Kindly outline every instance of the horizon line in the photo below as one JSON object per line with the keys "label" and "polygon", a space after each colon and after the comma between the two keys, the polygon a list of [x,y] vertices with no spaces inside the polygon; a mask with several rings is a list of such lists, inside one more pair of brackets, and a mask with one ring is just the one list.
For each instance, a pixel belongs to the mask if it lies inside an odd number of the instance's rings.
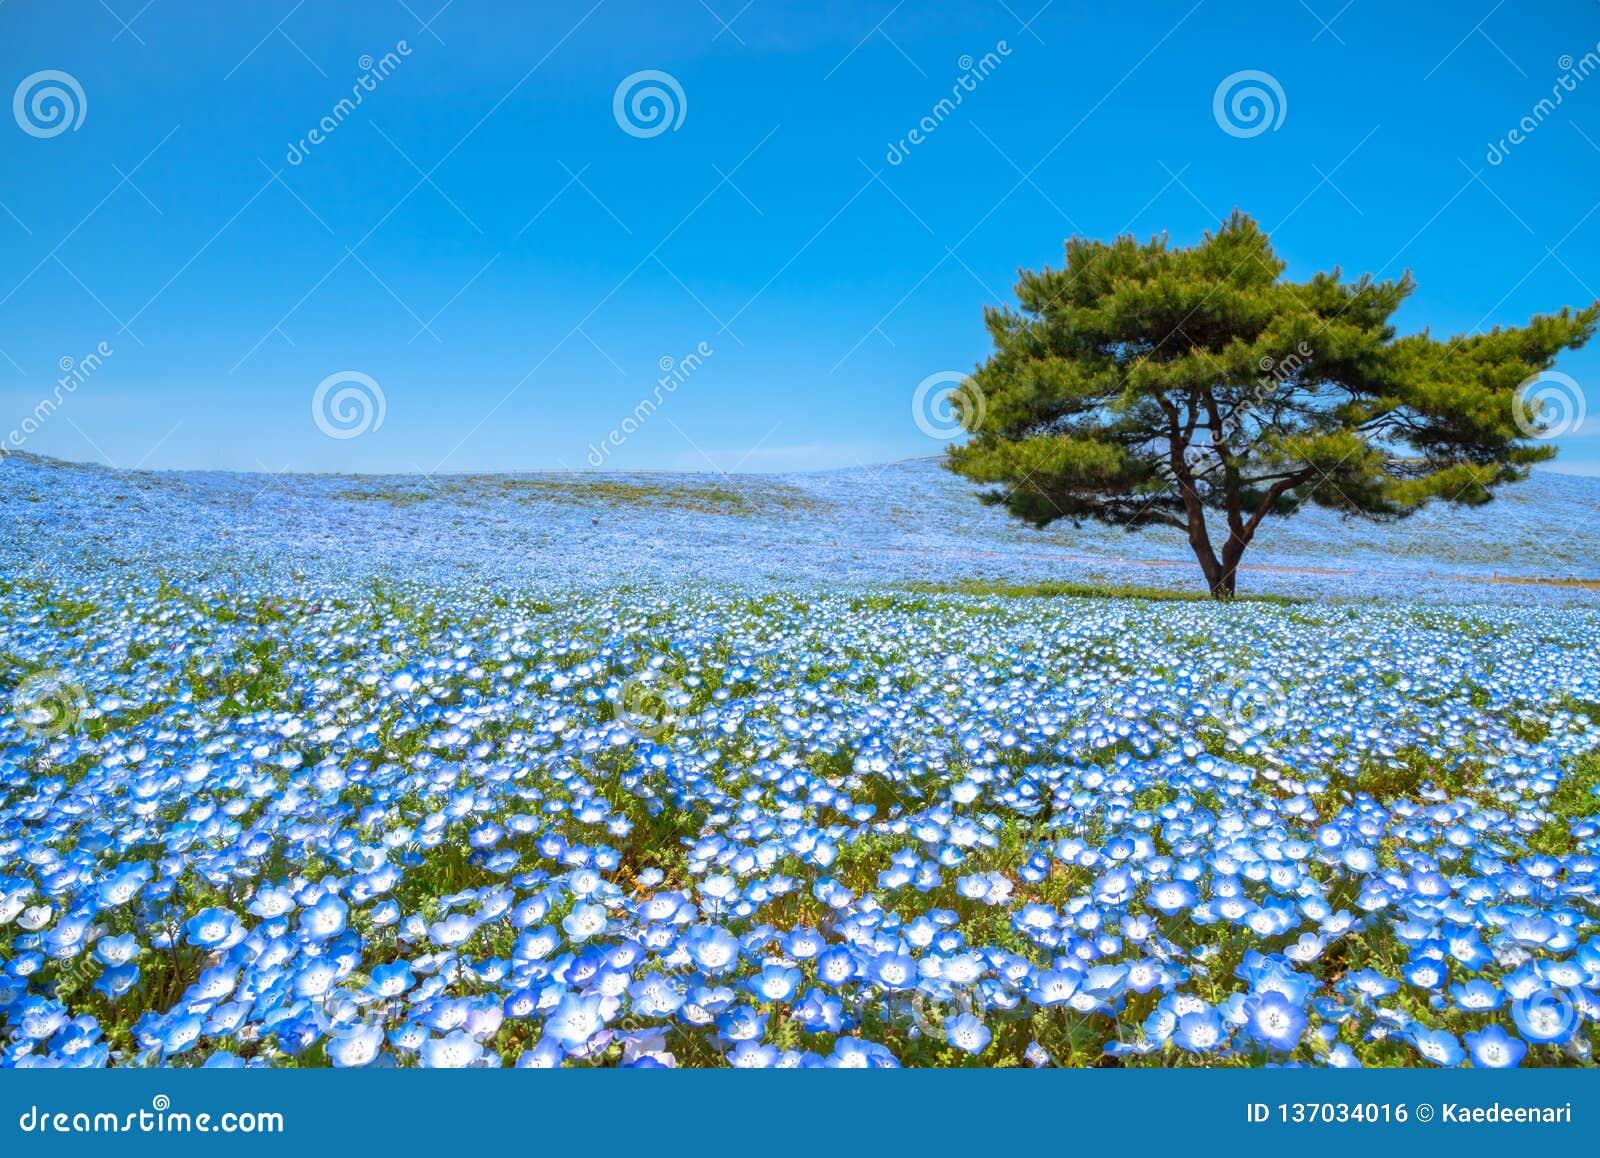
{"label": "horizon line", "polygon": [[784,470],[695,470],[664,467],[644,467],[621,469],[553,467],[501,468],[425,471],[336,471],[301,469],[276,471],[225,467],[120,467],[107,462],[68,459],[24,450],[7,451],[0,447],[0,470],[10,458],[50,467],[102,471],[122,475],[215,475],[371,479],[421,478],[426,479],[547,475],[567,477],[576,475],[597,477],[646,474],[691,477],[772,477],[802,474],[824,474],[863,470],[869,471],[916,462],[940,462],[944,454],[921,455],[846,466],[805,468]]}

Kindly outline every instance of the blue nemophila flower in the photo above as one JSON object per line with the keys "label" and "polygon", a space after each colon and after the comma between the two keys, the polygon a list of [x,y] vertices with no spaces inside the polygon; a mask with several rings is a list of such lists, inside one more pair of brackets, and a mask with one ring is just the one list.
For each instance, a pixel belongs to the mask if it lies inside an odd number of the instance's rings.
{"label": "blue nemophila flower", "polygon": [[219,965],[202,972],[190,990],[195,999],[202,1001],[218,1001],[232,993],[237,983],[238,969],[224,965]]}
{"label": "blue nemophila flower", "polygon": [[516,1062],[517,1068],[553,1068],[561,1065],[566,1055],[564,1050],[552,1039],[545,1038],[519,1055]]}
{"label": "blue nemophila flower", "polygon": [[1057,913],[1053,907],[1034,903],[1022,905],[1014,920],[1017,927],[1025,932],[1047,931],[1055,927],[1057,920]]}
{"label": "blue nemophila flower", "polygon": [[759,1001],[788,1001],[803,978],[800,970],[770,964],[748,982],[748,987]]}
{"label": "blue nemophila flower", "polygon": [[445,948],[454,948],[465,944],[477,932],[478,922],[472,917],[463,913],[453,913],[430,926],[428,930],[428,939],[433,945]]}
{"label": "blue nemophila flower", "polygon": [[1284,949],[1284,956],[1296,964],[1307,964],[1319,958],[1327,947],[1327,938],[1318,934],[1304,933],[1295,942]]}
{"label": "blue nemophila flower", "polygon": [[815,957],[827,947],[827,940],[815,929],[804,928],[791,931],[782,942],[785,953],[796,960],[809,960]]}
{"label": "blue nemophila flower", "polygon": [[858,971],[858,962],[849,949],[843,946],[833,946],[818,956],[816,960],[817,978],[824,984],[836,987],[854,978]]}
{"label": "blue nemophila flower", "polygon": [[[271,1027],[274,1032],[278,1048],[291,1057],[299,1056],[313,1047],[322,1036],[322,1027],[311,1019],[295,1016],[280,1016],[275,1018],[268,1018],[265,1023]],[[278,1011],[286,1015],[290,1011]]]}
{"label": "blue nemophila flower", "polygon": [[686,995],[678,985],[660,972],[653,972],[630,984],[628,990],[634,1011],[648,1017],[666,1017],[676,1013],[686,1000]]}
{"label": "blue nemophila flower", "polygon": [[1600,978],[1592,978],[1588,969],[1576,960],[1561,961],[1549,960],[1540,960],[1536,967],[1546,985],[1557,989],[1576,990]]}
{"label": "blue nemophila flower", "polygon": [[1079,984],[1079,993],[1089,994],[1103,1002],[1110,1002],[1119,996],[1124,990],[1130,970],[1126,965],[1096,965],[1089,968],[1083,976]]}
{"label": "blue nemophila flower", "polygon": [[372,970],[367,989],[373,996],[384,998],[396,998],[408,991],[415,983],[409,963],[404,960],[376,966]]}
{"label": "blue nemophila flower", "polygon": [[1368,1001],[1375,1001],[1393,994],[1399,989],[1399,982],[1371,969],[1364,969],[1351,972],[1341,979],[1341,988],[1346,987],[1353,989]]}
{"label": "blue nemophila flower", "polygon": [[1450,1067],[1459,1065],[1466,1056],[1454,1034],[1442,1029],[1431,1029],[1418,1025],[1413,1028],[1411,1036],[1418,1052],[1429,1061],[1436,1065]]}
{"label": "blue nemophila flower", "polygon": [[1444,935],[1447,951],[1451,957],[1470,970],[1477,970],[1492,961],[1493,955],[1482,942],[1476,929],[1457,926],[1446,928]]}
{"label": "blue nemophila flower", "polygon": [[836,1041],[834,1051],[824,1060],[827,1068],[898,1068],[899,1062],[887,1048],[878,1043],[866,1041],[845,1035]]}
{"label": "blue nemophila flower", "polygon": [[768,1016],[747,1005],[740,1005],[727,1010],[715,1019],[720,1035],[730,1041],[738,1042],[758,1040],[765,1032]]}
{"label": "blue nemophila flower", "polygon": [[1503,995],[1499,988],[1491,983],[1480,978],[1474,978],[1451,986],[1449,992],[1454,1003],[1461,1009],[1468,1012],[1480,1013],[1493,1011],[1499,1007],[1503,999]]}
{"label": "blue nemophila flower", "polygon": [[1293,1051],[1299,1044],[1308,1021],[1305,1011],[1275,989],[1252,994],[1244,999],[1242,1009],[1246,1031],[1252,1039],[1273,1049],[1285,1052]]}
{"label": "blue nemophila flower", "polygon": [[607,923],[606,911],[603,905],[595,904],[579,904],[561,921],[562,928],[573,942],[582,942],[603,932]]}
{"label": "blue nemophila flower", "polygon": [[1533,962],[1529,961],[1501,978],[1501,985],[1508,997],[1514,1002],[1528,998],[1547,988],[1543,978]]}
{"label": "blue nemophila flower", "polygon": [[709,974],[720,975],[731,971],[739,961],[740,945],[736,938],[719,926],[700,925],[690,929],[683,948],[698,967]]}
{"label": "blue nemophila flower", "polygon": [[248,911],[259,918],[270,919],[286,915],[296,907],[291,890],[287,888],[267,886],[262,886],[256,893],[248,907]]}
{"label": "blue nemophila flower", "polygon": [[729,1064],[735,1068],[774,1068],[779,1061],[780,1053],[777,1047],[748,1040],[743,1040],[738,1044],[729,1056]]}
{"label": "blue nemophila flower", "polygon": [[838,1034],[842,1028],[843,1005],[839,1000],[826,994],[821,989],[811,988],[793,1011],[793,1016],[807,1031]]}
{"label": "blue nemophila flower", "polygon": [[345,927],[348,907],[342,899],[332,894],[324,894],[309,908],[302,911],[300,917],[300,927],[303,934],[311,940],[324,940],[339,934]]}
{"label": "blue nemophila flower", "polygon": [[140,976],[139,966],[132,964],[107,967],[95,981],[95,988],[104,994],[111,1000],[115,1001],[131,990],[138,981]]}
{"label": "blue nemophila flower", "polygon": [[183,1053],[198,1041],[203,1031],[203,1021],[198,1015],[190,1014],[173,1022],[162,1035],[160,1045],[163,1058],[170,1057]]}
{"label": "blue nemophila flower", "polygon": [[220,948],[231,942],[240,932],[238,920],[231,912],[220,908],[208,908],[198,913],[185,924],[185,940],[190,944],[207,950]]}
{"label": "blue nemophila flower", "polygon": [[382,1026],[366,1024],[352,1026],[329,1037],[326,1049],[333,1066],[344,1068],[366,1066],[377,1060],[384,1040]]}
{"label": "blue nemophila flower", "polygon": [[1463,1035],[1463,1040],[1470,1053],[1472,1066],[1482,1068],[1514,1068],[1520,1066],[1527,1052],[1527,1045],[1517,1038],[1507,1034],[1501,1027],[1490,1025],[1476,1032],[1469,1032]]}
{"label": "blue nemophila flower", "polygon": [[1035,1003],[1044,1006],[1050,1006],[1067,1003],[1077,992],[1081,978],[1079,974],[1063,971],[1045,971],[1035,975],[1032,988],[1028,991],[1028,998]]}
{"label": "blue nemophila flower", "polygon": [[1343,1042],[1336,1042],[1330,1048],[1324,1060],[1326,1065],[1332,1068],[1348,1069],[1353,1068],[1363,1068],[1361,1061],[1357,1058],[1349,1045]]}
{"label": "blue nemophila flower", "polygon": [[868,965],[868,977],[877,985],[888,992],[904,992],[916,986],[917,968],[915,960],[907,954],[885,953],[872,958]]}
{"label": "blue nemophila flower", "polygon": [[443,1033],[463,1027],[471,1007],[467,998],[455,999],[436,997],[424,1002],[420,1007],[414,1003],[412,1007],[425,1027],[436,1032]]}
{"label": "blue nemophila flower", "polygon": [[951,1046],[973,1055],[981,1054],[991,1041],[992,1034],[982,1021],[969,1012],[948,1017],[945,1022],[946,1040]]}
{"label": "blue nemophila flower", "polygon": [[1512,918],[1505,928],[1505,936],[1513,943],[1523,947],[1534,948],[1546,946],[1559,935],[1560,927],[1547,916],[1536,914],[1518,914]]}
{"label": "blue nemophila flower", "polygon": [[545,1031],[554,1041],[569,1051],[583,1045],[603,1028],[605,1020],[601,1012],[603,998],[598,995],[585,996],[567,992],[546,1018]]}
{"label": "blue nemophila flower", "polygon": [[403,1053],[416,1053],[428,1040],[428,1031],[422,1026],[414,1022],[407,1022],[390,1031],[387,1036],[390,1044]]}
{"label": "blue nemophila flower", "polygon": [[99,939],[95,946],[95,955],[105,964],[113,967],[123,965],[135,959],[140,952],[138,940],[131,933],[118,936],[106,936]]}
{"label": "blue nemophila flower", "polygon": [[442,1037],[430,1037],[420,1046],[419,1057],[421,1065],[426,1068],[457,1069],[475,1065],[483,1056],[483,1046],[463,1031],[457,1031]]}
{"label": "blue nemophila flower", "polygon": [[1192,886],[1186,881],[1164,881],[1152,885],[1147,894],[1148,904],[1169,916],[1173,915],[1194,905],[1198,899]]}
{"label": "blue nemophila flower", "polygon": [[1170,1039],[1182,1049],[1197,1053],[1208,1053],[1225,1045],[1228,1037],[1228,1032],[1215,1009],[1208,1006],[1202,1009],[1184,1013],[1178,1017]]}
{"label": "blue nemophila flower", "polygon": [[540,928],[524,930],[518,937],[513,950],[514,958],[520,962],[540,961],[546,958],[561,945],[561,936],[553,927],[545,926]]}
{"label": "blue nemophila flower", "polygon": [[1444,985],[1448,970],[1443,962],[1425,958],[1415,958],[1406,965],[1403,971],[1404,978],[1411,984],[1424,989],[1438,989]]}
{"label": "blue nemophila flower", "polygon": [[250,1013],[251,1005],[240,1000],[219,1005],[213,1009],[204,1026],[204,1033],[214,1037],[227,1036],[235,1032]]}
{"label": "blue nemophila flower", "polygon": [[100,903],[107,908],[115,908],[132,901],[152,878],[153,872],[148,864],[139,864],[123,870],[99,885],[96,891]]}
{"label": "blue nemophila flower", "polygon": [[1523,1039],[1530,1043],[1540,1044],[1547,1043],[1559,1045],[1570,1039],[1581,1022],[1581,1015],[1576,1006],[1565,994],[1550,990],[1542,989],[1513,1001],[1511,1006],[1513,1018]]}
{"label": "blue nemophila flower", "polygon": [[339,971],[336,963],[327,959],[310,960],[294,975],[293,990],[296,997],[305,998],[319,997],[327,993],[337,980]]}

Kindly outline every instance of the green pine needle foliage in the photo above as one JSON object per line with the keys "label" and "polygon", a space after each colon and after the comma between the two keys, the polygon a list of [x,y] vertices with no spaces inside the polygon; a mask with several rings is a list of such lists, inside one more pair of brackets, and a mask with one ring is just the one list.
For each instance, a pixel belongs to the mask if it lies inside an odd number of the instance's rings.
{"label": "green pine needle foliage", "polygon": [[1130,529],[1169,526],[1186,534],[1213,595],[1232,598],[1239,560],[1264,521],[1313,503],[1370,519],[1398,519],[1435,500],[1477,505],[1555,454],[1537,402],[1520,390],[1531,377],[1551,368],[1558,353],[1584,344],[1600,319],[1600,303],[1532,318],[1525,326],[1439,339],[1426,333],[1398,337],[1390,319],[1415,287],[1409,273],[1395,280],[1345,279],[1337,268],[1299,283],[1283,278],[1285,265],[1253,218],[1238,212],[1191,248],[1173,248],[1165,238],[1069,239],[1064,268],[1021,272],[1015,308],[991,308],[985,316],[996,350],[961,389],[972,440],[951,450],[947,465],[962,475],[997,487],[985,497],[1039,527],[1059,519],[1098,520]]}

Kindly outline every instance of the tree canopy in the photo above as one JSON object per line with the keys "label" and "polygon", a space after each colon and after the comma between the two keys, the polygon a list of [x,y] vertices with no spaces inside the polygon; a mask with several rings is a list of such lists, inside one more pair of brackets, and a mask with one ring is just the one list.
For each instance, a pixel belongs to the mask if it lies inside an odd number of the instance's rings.
{"label": "tree canopy", "polygon": [[1169,526],[1185,533],[1213,595],[1232,597],[1240,560],[1265,520],[1312,503],[1375,520],[1402,517],[1435,500],[1478,505],[1555,453],[1523,384],[1592,336],[1600,304],[1534,317],[1524,326],[1438,339],[1426,332],[1398,337],[1390,319],[1415,287],[1409,272],[1396,280],[1344,279],[1338,267],[1299,283],[1282,278],[1286,267],[1252,217],[1238,212],[1190,248],[1172,248],[1166,238],[1068,239],[1063,268],[1020,272],[1016,306],[985,311],[996,350],[962,387],[971,396],[958,400],[974,437],[950,451],[947,466],[976,481],[999,485],[984,498],[1041,527],[1057,519],[1096,520],[1133,530]]}

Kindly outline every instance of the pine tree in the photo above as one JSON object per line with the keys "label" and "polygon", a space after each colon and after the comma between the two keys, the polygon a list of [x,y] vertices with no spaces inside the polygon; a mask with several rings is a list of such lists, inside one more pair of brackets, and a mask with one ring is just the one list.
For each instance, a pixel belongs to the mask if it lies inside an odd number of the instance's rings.
{"label": "pine tree", "polygon": [[1237,212],[1193,248],[1171,248],[1165,238],[1067,241],[1065,268],[1020,272],[1017,307],[985,311],[996,350],[963,386],[959,404],[975,437],[950,452],[947,466],[966,477],[1002,487],[983,496],[1040,527],[1059,519],[1097,520],[1131,530],[1169,526],[1185,533],[1213,596],[1232,598],[1239,562],[1265,519],[1312,503],[1375,520],[1400,518],[1435,500],[1478,505],[1555,453],[1518,388],[1590,337],[1600,316],[1600,303],[1533,318],[1526,326],[1436,340],[1426,332],[1398,338],[1389,319],[1415,287],[1409,273],[1393,281],[1343,280],[1339,269],[1294,283],[1254,219]]}

